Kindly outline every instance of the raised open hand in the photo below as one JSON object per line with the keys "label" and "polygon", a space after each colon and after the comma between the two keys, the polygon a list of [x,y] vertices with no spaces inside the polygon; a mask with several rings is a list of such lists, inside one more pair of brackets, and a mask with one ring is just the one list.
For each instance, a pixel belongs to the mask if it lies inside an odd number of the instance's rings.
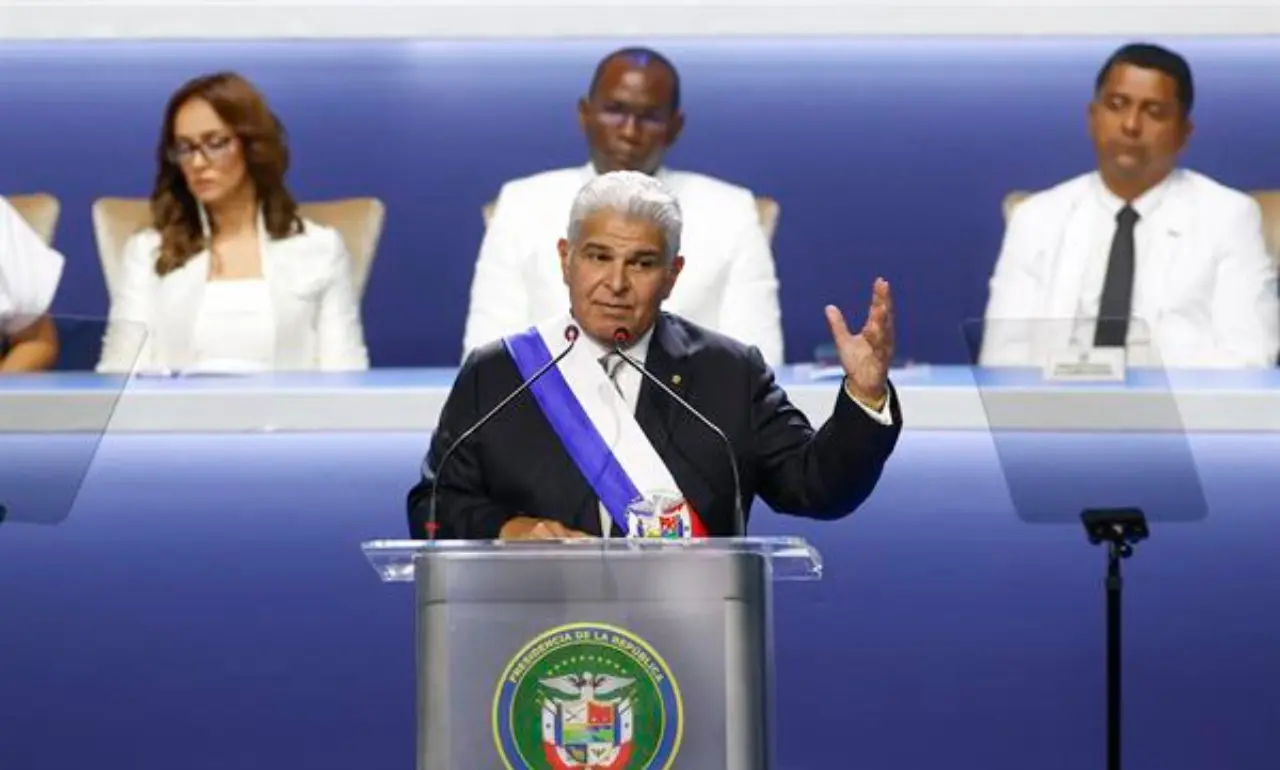
{"label": "raised open hand", "polygon": [[851,396],[870,407],[880,408],[887,396],[888,373],[894,352],[894,336],[892,299],[888,282],[879,277],[874,284],[872,300],[866,321],[857,335],[851,332],[840,310],[830,304],[825,310],[839,358],[846,375],[845,386]]}

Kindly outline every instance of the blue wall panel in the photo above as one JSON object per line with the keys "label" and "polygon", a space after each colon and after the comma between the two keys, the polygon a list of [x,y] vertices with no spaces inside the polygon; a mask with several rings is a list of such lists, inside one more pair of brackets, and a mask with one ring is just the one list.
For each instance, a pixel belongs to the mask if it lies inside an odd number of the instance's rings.
{"label": "blue wall panel", "polygon": [[[107,304],[92,237],[89,204],[95,196],[147,194],[161,107],[172,89],[190,76],[220,68],[237,68],[261,85],[292,131],[296,162],[291,184],[301,199],[377,194],[389,205],[389,221],[365,301],[365,318],[376,365],[451,364],[458,359],[467,292],[482,229],[479,209],[509,177],[585,161],[573,109],[599,54],[626,40],[562,42],[140,42],[8,43],[0,52],[0,191],[54,191],[65,203],[57,242],[73,262],[56,306],[63,313],[104,314]],[[789,359],[805,361],[828,336],[820,307],[833,301],[860,315],[877,272],[893,280],[900,300],[900,355],[917,361],[960,362],[967,356],[958,331],[963,319],[980,314],[1002,229],[999,200],[1011,188],[1046,186],[1091,167],[1083,115],[1096,68],[1119,40],[891,39],[887,40],[654,41],[681,66],[690,124],[671,162],[733,180],[780,199],[784,211],[776,241]],[[1280,112],[1280,93],[1270,75],[1280,69],[1280,43],[1273,40],[1176,40],[1193,64],[1200,89],[1198,125],[1188,163],[1239,188],[1280,186],[1280,162],[1269,127]]]}

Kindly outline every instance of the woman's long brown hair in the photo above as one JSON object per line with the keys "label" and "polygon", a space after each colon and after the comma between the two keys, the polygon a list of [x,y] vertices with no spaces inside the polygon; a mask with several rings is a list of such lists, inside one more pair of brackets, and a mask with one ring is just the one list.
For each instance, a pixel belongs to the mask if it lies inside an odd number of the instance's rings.
{"label": "woman's long brown hair", "polygon": [[176,91],[167,104],[157,155],[158,169],[150,201],[153,226],[161,235],[160,253],[156,263],[156,272],[161,276],[178,269],[207,246],[197,201],[188,187],[181,170],[170,154],[174,144],[174,124],[178,111],[192,99],[201,99],[207,102],[238,138],[249,176],[253,183],[269,236],[273,239],[280,239],[302,232],[303,224],[297,213],[297,205],[287,188],[284,180],[289,164],[286,130],[254,86],[237,73],[221,72],[194,78]]}

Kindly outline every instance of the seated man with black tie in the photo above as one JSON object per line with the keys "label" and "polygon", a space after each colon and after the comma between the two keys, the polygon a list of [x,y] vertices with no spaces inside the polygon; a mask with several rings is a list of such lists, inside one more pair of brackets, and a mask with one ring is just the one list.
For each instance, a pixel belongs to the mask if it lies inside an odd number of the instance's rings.
{"label": "seated man with black tie", "polygon": [[[738,511],[747,511],[757,495],[779,513],[834,520],[853,512],[872,492],[901,432],[902,415],[887,373],[893,350],[892,306],[888,283],[877,280],[866,324],[854,335],[835,306],[825,309],[846,375],[829,419],[816,431],[780,388],[758,350],[659,310],[680,275],[681,211],[676,199],[657,179],[636,171],[606,173],[588,182],[573,202],[567,234],[557,245],[571,305],[563,315],[476,349],[464,362],[445,405],[418,483],[407,498],[412,536],[445,539],[548,539],[589,536],[659,536],[708,537],[741,535]],[[673,396],[681,398],[728,437],[737,466],[735,475],[722,439]],[[459,438],[529,380],[534,382],[461,443]],[[435,518],[431,514],[433,485],[438,485]]]}
{"label": "seated man with black tie", "polygon": [[1280,345],[1280,303],[1277,298],[1276,269],[1266,251],[1259,204],[1248,195],[1176,165],[1192,132],[1193,82],[1189,65],[1180,55],[1156,46],[1135,43],[1119,49],[1102,65],[1088,109],[1088,126],[1099,168],[1027,198],[1012,211],[990,286],[980,364],[987,365],[1038,366],[1061,348],[1128,348],[1130,365],[1178,368],[1238,368],[1275,366]]}

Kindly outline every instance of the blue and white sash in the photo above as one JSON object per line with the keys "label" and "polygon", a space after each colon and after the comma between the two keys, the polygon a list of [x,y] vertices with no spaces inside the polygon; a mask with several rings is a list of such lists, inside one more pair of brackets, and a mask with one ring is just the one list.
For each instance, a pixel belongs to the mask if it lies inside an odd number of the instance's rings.
{"label": "blue and white sash", "polygon": [[[636,522],[627,513],[630,505],[658,493],[682,495],[671,474],[635,418],[631,405],[627,404],[592,353],[591,346],[580,345],[529,389],[568,453],[613,520],[623,531],[636,536]],[[560,318],[503,339],[522,377],[527,379],[569,344],[562,336],[568,319]],[[688,538],[692,528],[687,514],[680,517],[686,522],[679,536]]]}

